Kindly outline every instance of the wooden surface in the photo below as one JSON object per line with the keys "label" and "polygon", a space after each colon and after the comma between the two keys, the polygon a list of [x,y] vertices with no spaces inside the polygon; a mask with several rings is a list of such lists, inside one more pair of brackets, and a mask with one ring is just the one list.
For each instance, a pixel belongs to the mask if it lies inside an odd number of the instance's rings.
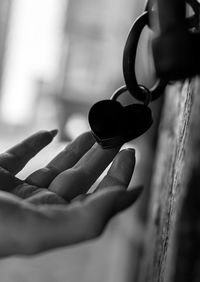
{"label": "wooden surface", "polygon": [[198,79],[194,79],[192,82],[178,83],[167,90],[162,120],[160,127],[160,134],[154,170],[154,174],[152,182],[152,196],[149,213],[150,218],[146,238],[146,244],[141,273],[140,282],[155,282],[200,281],[200,179],[200,83]]}

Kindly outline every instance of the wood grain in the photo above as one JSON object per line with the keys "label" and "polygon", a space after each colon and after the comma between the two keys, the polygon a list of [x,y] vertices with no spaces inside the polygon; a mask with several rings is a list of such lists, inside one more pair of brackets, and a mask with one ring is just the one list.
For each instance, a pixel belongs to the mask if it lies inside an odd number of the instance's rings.
{"label": "wood grain", "polygon": [[155,282],[200,281],[200,194],[200,83],[198,79],[195,79],[190,82],[180,83],[170,87],[166,92],[165,104],[160,128],[160,132],[151,190],[152,194],[150,207],[145,249],[140,280],[142,282],[150,281]]}

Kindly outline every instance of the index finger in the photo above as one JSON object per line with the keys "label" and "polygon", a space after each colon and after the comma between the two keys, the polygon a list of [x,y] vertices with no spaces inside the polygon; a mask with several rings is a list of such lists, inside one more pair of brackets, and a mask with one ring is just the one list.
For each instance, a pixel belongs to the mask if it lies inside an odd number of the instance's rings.
{"label": "index finger", "polygon": [[0,166],[7,170],[13,174],[17,174],[27,163],[32,157],[33,157],[41,150],[51,142],[57,133],[57,130],[54,130],[50,131],[40,131],[32,135],[18,144],[13,147],[4,153],[0,155]]}

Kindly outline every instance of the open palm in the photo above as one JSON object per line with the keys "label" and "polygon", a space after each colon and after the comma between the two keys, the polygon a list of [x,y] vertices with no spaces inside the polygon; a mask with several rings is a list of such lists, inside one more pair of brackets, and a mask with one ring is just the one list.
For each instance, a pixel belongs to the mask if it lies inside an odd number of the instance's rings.
{"label": "open palm", "polygon": [[[19,179],[15,176],[26,164],[31,158],[52,141],[57,131],[40,131],[4,153],[0,155],[0,256],[5,256],[17,254],[33,254],[56,247],[69,245],[94,238],[101,234],[109,219],[117,213],[133,204],[141,192],[140,188],[136,189],[126,190],[131,179],[135,164],[135,155],[133,150],[123,150],[119,153],[119,149],[104,150],[97,144],[95,144],[91,133],[87,132],[81,135],[71,143],[45,167],[34,172],[27,179],[23,181]],[[89,194],[88,191],[92,185],[113,159],[115,159],[107,174],[99,184],[94,192]]]}

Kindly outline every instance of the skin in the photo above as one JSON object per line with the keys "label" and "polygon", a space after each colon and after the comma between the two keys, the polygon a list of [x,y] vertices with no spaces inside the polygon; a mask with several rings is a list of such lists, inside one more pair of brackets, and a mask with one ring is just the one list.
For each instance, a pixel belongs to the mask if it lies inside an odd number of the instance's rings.
{"label": "skin", "polygon": [[[134,150],[127,149],[119,152],[120,148],[109,150],[105,150],[95,143],[91,133],[87,132],[81,135],[71,143],[52,160],[47,166],[32,173],[26,180],[22,181],[15,176],[26,164],[30,159],[51,142],[56,134],[56,131],[40,131],[20,143],[4,153],[0,155],[0,257],[15,255],[33,255],[53,248],[70,245],[95,238],[101,234],[109,220],[118,213],[132,205],[141,193],[141,187],[128,190],[127,189],[133,173],[135,164],[135,154]],[[88,191],[92,185],[106,168],[113,160],[113,162],[107,174],[99,184],[94,192],[89,194]]]}

